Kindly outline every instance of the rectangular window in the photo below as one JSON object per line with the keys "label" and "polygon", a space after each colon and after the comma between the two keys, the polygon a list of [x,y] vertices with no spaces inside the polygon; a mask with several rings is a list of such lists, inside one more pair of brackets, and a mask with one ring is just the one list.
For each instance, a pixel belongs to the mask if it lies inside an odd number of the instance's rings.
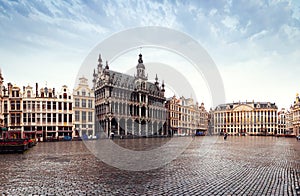
{"label": "rectangular window", "polygon": [[35,101],[32,101],[32,109],[34,112],[35,108]]}
{"label": "rectangular window", "polygon": [[8,108],[7,101],[4,101],[4,112],[8,112]]}
{"label": "rectangular window", "polygon": [[27,114],[25,112],[23,115],[23,122],[26,123],[27,121]]}
{"label": "rectangular window", "polygon": [[80,103],[79,105],[80,102],[78,98],[75,98],[75,107],[79,107]]}
{"label": "rectangular window", "polygon": [[68,122],[67,114],[64,114],[64,117],[63,122]]}
{"label": "rectangular window", "polygon": [[16,115],[16,123],[19,124],[20,124],[21,120],[21,114],[19,113],[17,114]]}
{"label": "rectangular window", "polygon": [[75,121],[79,122],[77,121],[79,121],[79,117],[80,113],[79,111],[75,111]]}
{"label": "rectangular window", "polygon": [[88,112],[88,122],[92,122],[93,117],[92,112]]}
{"label": "rectangular window", "polygon": [[40,123],[40,118],[41,114],[39,113],[37,113],[37,123]]}
{"label": "rectangular window", "polygon": [[35,113],[33,113],[32,116],[32,122],[35,123]]}
{"label": "rectangular window", "polygon": [[23,110],[26,110],[26,103],[28,102],[23,102]]}
{"label": "rectangular window", "polygon": [[56,102],[54,100],[53,105],[53,110],[56,110]]}
{"label": "rectangular window", "polygon": [[92,100],[88,100],[88,108],[92,108],[93,107]]}
{"label": "rectangular window", "polygon": [[13,100],[11,103],[11,110],[15,110],[15,102]]}
{"label": "rectangular window", "polygon": [[82,111],[82,122],[86,122],[86,112],[84,111]]}
{"label": "rectangular window", "polygon": [[51,123],[51,113],[47,113],[47,122],[50,123]]}
{"label": "rectangular window", "polygon": [[54,112],[53,117],[53,123],[56,123],[56,114]]}
{"label": "rectangular window", "polygon": [[67,104],[68,103],[64,102],[64,108],[63,108],[66,112],[67,108]]}
{"label": "rectangular window", "polygon": [[58,122],[62,122],[62,114],[58,114]]}
{"label": "rectangular window", "polygon": [[15,116],[16,118],[15,114],[11,114],[11,124],[15,124]]}
{"label": "rectangular window", "polygon": [[85,108],[86,106],[86,100],[84,99],[82,99],[82,107]]}
{"label": "rectangular window", "polygon": [[72,108],[72,103],[69,103],[69,109],[71,112]]}
{"label": "rectangular window", "polygon": [[32,122],[31,121],[31,113],[28,113],[28,123]]}
{"label": "rectangular window", "polygon": [[73,122],[72,121],[72,114],[69,114],[69,123]]}
{"label": "rectangular window", "polygon": [[47,109],[50,110],[51,110],[51,101],[47,101]]}
{"label": "rectangular window", "polygon": [[42,122],[45,123],[46,123],[46,113],[43,113],[42,116]]}
{"label": "rectangular window", "polygon": [[58,110],[62,110],[62,102],[58,102]]}
{"label": "rectangular window", "polygon": [[46,101],[43,101],[42,104],[42,110],[45,110],[46,108]]}

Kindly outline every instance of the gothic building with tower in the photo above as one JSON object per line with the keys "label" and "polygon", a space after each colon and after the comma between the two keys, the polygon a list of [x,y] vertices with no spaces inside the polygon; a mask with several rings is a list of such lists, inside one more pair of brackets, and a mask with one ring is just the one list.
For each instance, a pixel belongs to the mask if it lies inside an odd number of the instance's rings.
{"label": "gothic building with tower", "polygon": [[164,81],[160,86],[157,75],[154,83],[148,81],[148,76],[145,72],[145,66],[142,58],[142,54],[139,54],[138,63],[136,67],[136,74],[133,76],[110,70],[107,60],[104,68],[100,54],[99,56],[97,70],[94,70],[94,82],[96,119],[101,131],[104,131],[107,136],[113,134],[118,137],[148,137],[162,135],[167,135],[166,120],[166,109],[164,105],[166,100],[165,95]]}

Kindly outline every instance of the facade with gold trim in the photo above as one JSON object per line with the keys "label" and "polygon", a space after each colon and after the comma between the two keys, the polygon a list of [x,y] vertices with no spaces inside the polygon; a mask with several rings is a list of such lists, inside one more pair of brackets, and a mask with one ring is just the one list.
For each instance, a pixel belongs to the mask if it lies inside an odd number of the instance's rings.
{"label": "facade with gold trim", "polygon": [[295,99],[295,100],[291,108],[292,118],[293,133],[292,134],[296,136],[299,135],[300,135],[300,100],[298,92]]}
{"label": "facade with gold trim", "polygon": [[222,104],[216,107],[214,113],[214,134],[226,133],[230,135],[246,134],[251,135],[276,135],[278,127],[277,126],[277,111],[278,109],[275,103],[265,102],[256,102],[242,102]]}

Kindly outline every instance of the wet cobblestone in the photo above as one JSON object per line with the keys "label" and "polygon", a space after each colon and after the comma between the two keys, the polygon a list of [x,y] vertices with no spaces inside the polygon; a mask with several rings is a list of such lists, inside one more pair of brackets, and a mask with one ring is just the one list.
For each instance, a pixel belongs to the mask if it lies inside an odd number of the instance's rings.
{"label": "wet cobblestone", "polygon": [[[203,143],[203,137],[196,137],[182,155],[162,168],[154,170],[141,172],[123,171],[105,164],[99,160],[88,151],[83,142],[78,141],[70,142],[40,143],[29,151],[23,154],[1,154],[0,169],[0,194],[5,195],[296,195],[300,195],[299,183],[300,177],[300,143],[292,138],[258,137],[230,137],[225,142],[221,137],[217,139],[213,146]],[[120,145],[139,150],[139,144],[141,149],[149,148],[149,140],[152,147],[163,144],[167,139],[160,138],[147,140],[120,140]]]}

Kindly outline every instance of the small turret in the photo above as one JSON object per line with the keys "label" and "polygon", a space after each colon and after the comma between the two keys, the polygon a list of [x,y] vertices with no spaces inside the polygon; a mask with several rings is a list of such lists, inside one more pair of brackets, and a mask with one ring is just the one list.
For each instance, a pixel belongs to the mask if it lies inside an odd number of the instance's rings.
{"label": "small turret", "polygon": [[155,85],[158,86],[159,84],[157,75],[156,73],[155,81]]}
{"label": "small turret", "polygon": [[165,85],[163,80],[162,83],[162,87],[161,91],[164,92],[165,92],[165,87],[164,89]]}

